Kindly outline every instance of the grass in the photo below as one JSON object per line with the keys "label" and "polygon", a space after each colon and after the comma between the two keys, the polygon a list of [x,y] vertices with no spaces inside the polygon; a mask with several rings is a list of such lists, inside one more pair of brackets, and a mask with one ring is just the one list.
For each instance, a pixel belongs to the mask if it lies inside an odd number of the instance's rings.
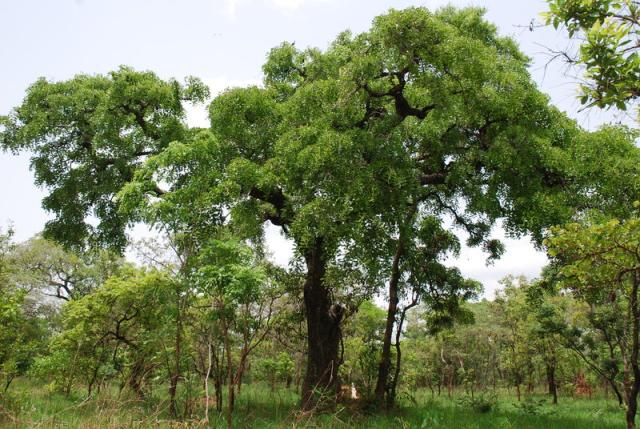
{"label": "grass", "polygon": [[[583,429],[611,429],[624,427],[624,413],[612,399],[560,398],[559,406],[552,406],[544,396],[531,397],[523,406],[505,392],[498,396],[497,403],[489,412],[476,412],[458,398],[449,399],[445,396],[433,398],[426,392],[419,391],[413,398],[403,397],[397,410],[387,413],[374,413],[358,412],[341,407],[334,413],[310,417],[300,414],[297,409],[298,395],[284,388],[271,392],[265,385],[243,386],[234,417],[234,428],[286,428],[293,427],[316,428],[405,428],[428,429],[532,429],[536,428]],[[198,419],[174,421],[167,418],[167,404],[161,392],[144,402],[118,398],[115,390],[101,393],[97,398],[86,401],[78,394],[69,398],[50,391],[43,385],[32,380],[20,379],[12,388],[11,401],[12,415],[3,414],[0,408],[0,428],[40,428],[44,429],[73,428],[94,429],[139,428],[212,428],[225,426],[223,417],[212,411],[209,425]]]}

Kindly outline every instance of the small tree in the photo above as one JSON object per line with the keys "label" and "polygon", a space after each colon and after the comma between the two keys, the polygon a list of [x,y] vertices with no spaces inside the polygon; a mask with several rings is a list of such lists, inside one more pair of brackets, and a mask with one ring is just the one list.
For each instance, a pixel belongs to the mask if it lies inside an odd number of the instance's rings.
{"label": "small tree", "polygon": [[533,367],[534,360],[537,356],[537,350],[531,330],[531,325],[534,319],[524,293],[527,283],[525,277],[515,278],[510,276],[500,281],[505,288],[498,292],[495,302],[498,325],[504,329],[504,334],[501,339],[502,343],[502,350],[501,361],[511,383],[515,388],[518,401],[521,401],[521,385],[525,382]]}
{"label": "small tree", "polygon": [[20,268],[15,263],[13,255],[16,249],[16,245],[12,240],[13,231],[4,232],[0,229],[0,410],[2,405],[2,398],[7,392],[14,378],[25,373],[29,368],[36,357],[45,347],[47,337],[46,326],[46,320],[40,316],[36,310],[35,305],[29,297],[29,289],[23,287],[16,281]]}
{"label": "small tree", "polygon": [[[613,220],[603,223],[570,224],[562,228],[555,228],[547,242],[549,254],[561,264],[562,286],[571,290],[577,298],[590,305],[589,321],[593,329],[600,333],[610,351],[610,358],[607,363],[595,362],[583,353],[585,360],[595,370],[608,379],[615,391],[620,392],[626,408],[626,420],[628,429],[635,428],[638,394],[640,390],[640,366],[638,361],[640,349],[640,306],[639,302],[640,274],[640,218],[633,217],[625,221]],[[586,343],[582,349],[589,346],[596,347],[595,343]]]}
{"label": "small tree", "polygon": [[173,288],[171,278],[162,272],[129,269],[109,279],[104,285],[82,298],[71,301],[63,308],[63,329],[51,342],[49,355],[42,358],[37,362],[35,373],[52,380],[54,386],[69,394],[75,382],[85,383],[90,396],[94,387],[102,381],[119,375],[123,387],[127,386],[139,397],[144,397],[146,384],[155,369],[162,368],[162,364],[167,362],[166,329],[171,329],[171,292]]}
{"label": "small tree", "polygon": [[24,288],[65,301],[76,299],[88,294],[105,282],[107,278],[118,273],[125,266],[124,259],[113,253],[103,250],[98,250],[75,253],[65,249],[60,245],[52,241],[45,239],[40,236],[35,236],[27,241],[17,244],[11,256],[13,262],[16,266],[17,272],[15,276],[16,281]]}
{"label": "small tree", "polygon": [[345,351],[344,362],[341,368],[345,381],[356,384],[361,396],[366,399],[371,398],[374,390],[381,349],[381,338],[384,330],[385,312],[371,301],[365,301],[359,307],[358,312],[347,320],[344,330],[344,345]]}
{"label": "small tree", "polygon": [[228,428],[232,428],[232,415],[235,404],[235,397],[243,377],[249,355],[264,339],[270,330],[275,289],[269,282],[263,269],[256,264],[253,253],[249,247],[235,240],[212,240],[209,244],[203,248],[199,256],[199,266],[196,276],[199,293],[204,293],[210,302],[210,311],[208,318],[219,326],[226,358],[226,375],[228,392],[226,416]]}

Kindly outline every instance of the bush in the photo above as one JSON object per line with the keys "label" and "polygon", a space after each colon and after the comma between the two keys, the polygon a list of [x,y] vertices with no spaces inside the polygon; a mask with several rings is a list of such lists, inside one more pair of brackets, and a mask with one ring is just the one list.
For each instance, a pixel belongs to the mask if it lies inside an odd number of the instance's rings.
{"label": "bush", "polygon": [[549,414],[551,411],[545,411],[543,407],[546,403],[545,399],[536,399],[529,397],[527,397],[521,402],[513,404],[515,408],[523,414],[536,416],[541,415]]}
{"label": "bush", "polygon": [[466,408],[472,409],[474,411],[478,413],[487,413],[497,408],[497,399],[495,394],[491,393],[487,394],[481,393],[474,396],[466,395],[458,399],[458,403]]}

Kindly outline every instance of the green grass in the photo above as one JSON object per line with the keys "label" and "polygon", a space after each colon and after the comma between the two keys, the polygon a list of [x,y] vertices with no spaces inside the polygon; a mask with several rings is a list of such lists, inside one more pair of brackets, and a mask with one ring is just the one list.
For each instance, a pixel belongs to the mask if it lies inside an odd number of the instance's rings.
{"label": "green grass", "polygon": [[[272,392],[263,385],[243,386],[234,417],[234,428],[285,428],[294,427],[317,428],[395,428],[438,429],[442,428],[465,429],[537,429],[541,428],[578,429],[612,429],[625,427],[623,412],[612,399],[561,398],[558,407],[547,402],[523,409],[512,396],[503,393],[498,397],[497,406],[485,413],[476,412],[461,403],[459,398],[449,399],[445,396],[433,398],[425,392],[418,392],[414,398],[402,398],[398,409],[389,413],[368,413],[340,407],[335,413],[309,417],[297,411],[298,395],[283,388]],[[86,429],[145,428],[201,428],[225,426],[223,417],[212,411],[208,425],[198,419],[175,421],[168,419],[166,397],[163,390],[145,402],[138,402],[117,397],[117,391],[113,389],[85,402],[80,394],[67,398],[58,393],[52,393],[43,385],[31,380],[21,379],[12,388],[12,415],[0,415],[0,428],[81,428]],[[536,400],[546,400],[544,396],[536,396]],[[199,414],[203,411],[200,405]]]}

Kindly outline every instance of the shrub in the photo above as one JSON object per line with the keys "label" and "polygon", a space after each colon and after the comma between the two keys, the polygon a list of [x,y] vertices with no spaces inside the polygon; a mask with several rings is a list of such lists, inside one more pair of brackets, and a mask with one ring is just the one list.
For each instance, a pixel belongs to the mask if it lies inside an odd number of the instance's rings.
{"label": "shrub", "polygon": [[484,394],[486,393],[481,393],[474,396],[466,395],[458,399],[458,402],[460,405],[473,410],[478,413],[487,413],[493,410],[497,407],[497,400],[496,395],[492,393]]}

